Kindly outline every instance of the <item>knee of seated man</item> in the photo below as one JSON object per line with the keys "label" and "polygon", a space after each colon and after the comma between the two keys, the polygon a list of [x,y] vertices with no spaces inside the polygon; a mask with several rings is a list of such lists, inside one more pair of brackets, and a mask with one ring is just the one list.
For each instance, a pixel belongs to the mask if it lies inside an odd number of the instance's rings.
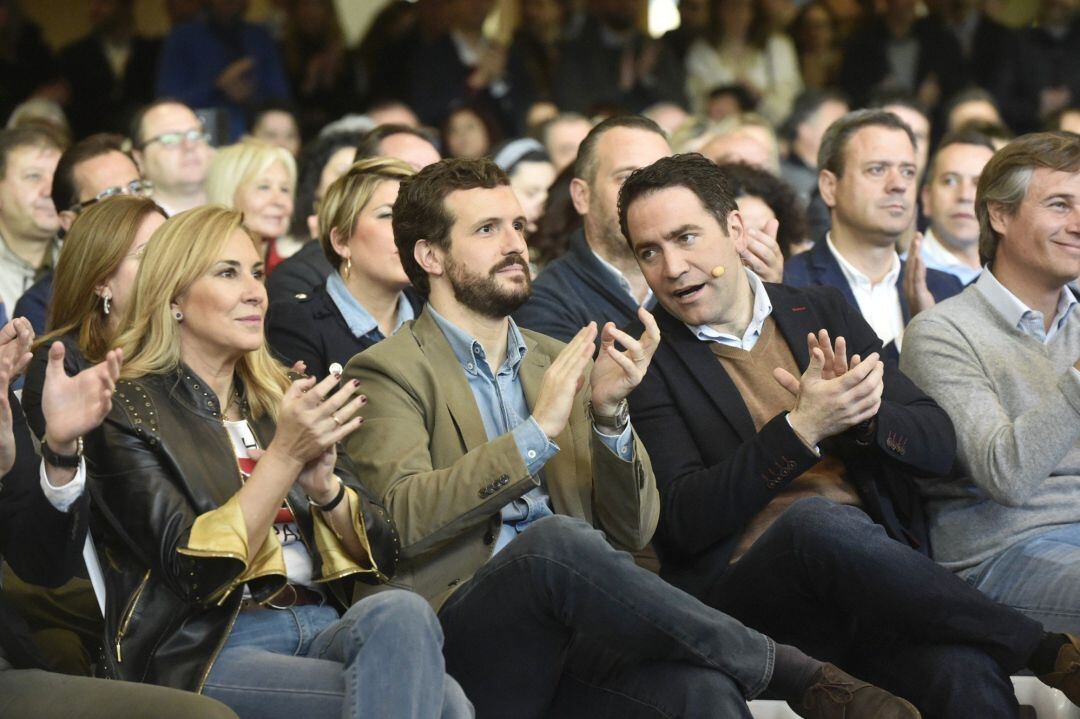
{"label": "knee of seated man", "polygon": [[796,541],[807,542],[821,539],[833,543],[841,541],[846,537],[841,530],[848,529],[855,531],[874,525],[871,519],[859,508],[848,505],[843,505],[822,497],[808,497],[795,502],[778,518],[775,524],[778,528],[791,534]]}
{"label": "knee of seated man", "polygon": [[524,553],[540,555],[550,558],[564,558],[578,560],[588,553],[590,547],[609,547],[603,534],[581,519],[564,515],[552,515],[538,520],[529,527],[506,548],[516,554]]}

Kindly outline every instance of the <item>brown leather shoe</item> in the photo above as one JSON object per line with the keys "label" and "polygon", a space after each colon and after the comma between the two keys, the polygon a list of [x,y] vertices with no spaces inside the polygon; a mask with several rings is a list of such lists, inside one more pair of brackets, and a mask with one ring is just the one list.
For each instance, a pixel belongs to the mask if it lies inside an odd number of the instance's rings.
{"label": "brown leather shoe", "polygon": [[1080,638],[1067,633],[1069,642],[1062,646],[1056,658],[1053,672],[1038,677],[1042,682],[1051,687],[1062,691],[1074,705],[1080,706]]}
{"label": "brown leather shoe", "polygon": [[884,690],[852,677],[832,664],[825,664],[819,672],[815,682],[806,692],[798,703],[789,702],[789,706],[804,719],[920,719],[921,714],[912,704]]}

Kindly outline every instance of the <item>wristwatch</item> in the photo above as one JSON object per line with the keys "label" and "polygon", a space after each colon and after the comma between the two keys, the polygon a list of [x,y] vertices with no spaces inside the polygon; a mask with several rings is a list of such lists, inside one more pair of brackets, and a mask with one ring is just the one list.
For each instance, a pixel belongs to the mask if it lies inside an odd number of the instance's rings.
{"label": "wristwatch", "polygon": [[83,441],[80,436],[76,441],[77,448],[75,454],[71,455],[60,454],[52,450],[44,440],[41,444],[41,454],[45,462],[53,466],[61,468],[76,469],[80,466],[80,462],[83,455]]}
{"label": "wristwatch", "polygon": [[614,414],[609,416],[596,414],[590,400],[587,405],[587,415],[594,425],[604,428],[618,430],[622,430],[627,424],[629,420],[629,414],[628,401],[624,398],[618,403]]}

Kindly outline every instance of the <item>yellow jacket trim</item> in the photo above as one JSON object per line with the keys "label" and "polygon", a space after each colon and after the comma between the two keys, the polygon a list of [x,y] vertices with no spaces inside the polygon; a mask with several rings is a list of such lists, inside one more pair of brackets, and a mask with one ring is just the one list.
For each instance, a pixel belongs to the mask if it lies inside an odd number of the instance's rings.
{"label": "yellow jacket trim", "polygon": [[321,577],[319,581],[328,581],[352,574],[378,571],[367,538],[360,506],[360,499],[354,489],[346,487],[346,496],[343,501],[348,502],[349,513],[352,518],[353,528],[366,553],[366,566],[362,566],[344,548],[340,536],[333,528],[323,513],[317,510],[313,511],[315,543],[322,560]]}

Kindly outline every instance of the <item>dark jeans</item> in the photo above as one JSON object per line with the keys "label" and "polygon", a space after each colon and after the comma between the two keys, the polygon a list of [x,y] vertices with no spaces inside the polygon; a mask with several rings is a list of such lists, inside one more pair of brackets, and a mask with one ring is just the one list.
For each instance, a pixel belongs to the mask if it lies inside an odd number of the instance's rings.
{"label": "dark jeans", "polygon": [[447,671],[459,681],[481,717],[612,717],[749,717],[745,701],[761,692],[770,680],[775,648],[771,641],[635,565],[630,555],[613,549],[599,532],[582,521],[562,516],[542,518],[494,557],[445,603],[439,615],[444,630]]}
{"label": "dark jeans", "polygon": [[780,642],[793,644],[816,658],[835,663],[847,671],[910,700],[928,719],[942,717],[1016,718],[1019,711],[1009,676],[1025,665],[1042,635],[1042,626],[1018,612],[998,604],[928,558],[891,538],[861,510],[813,497],[791,506],[703,598],[709,603]]}

